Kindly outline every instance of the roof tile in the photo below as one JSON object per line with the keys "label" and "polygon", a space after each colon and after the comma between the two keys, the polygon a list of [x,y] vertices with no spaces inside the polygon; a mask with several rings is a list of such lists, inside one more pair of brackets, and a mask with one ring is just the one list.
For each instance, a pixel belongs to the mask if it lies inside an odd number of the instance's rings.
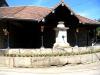
{"label": "roof tile", "polygon": [[[0,7],[0,18],[9,18],[22,19],[30,19],[38,21],[42,20],[45,16],[46,18],[46,14],[47,15],[53,10],[48,8],[43,7],[31,6],[23,6],[21,7]],[[76,16],[79,20],[80,21],[83,23],[97,23],[97,21],[86,18],[82,16],[74,14],[76,15]]]}

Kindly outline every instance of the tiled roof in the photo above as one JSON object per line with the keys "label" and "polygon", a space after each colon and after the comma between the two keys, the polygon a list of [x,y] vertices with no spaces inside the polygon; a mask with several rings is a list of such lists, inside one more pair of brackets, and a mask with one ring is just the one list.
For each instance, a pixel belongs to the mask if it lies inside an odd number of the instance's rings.
{"label": "tiled roof", "polygon": [[0,13],[2,17],[0,18],[10,18],[23,19],[29,19],[38,20],[38,21],[42,19],[44,19],[42,18],[46,16],[44,15],[47,15],[50,11],[51,13],[51,10],[47,8],[41,7],[32,6],[28,6],[26,7],[1,7],[0,9]]}
{"label": "tiled roof", "polygon": [[[21,19],[29,19],[33,20],[40,21],[45,17],[51,12],[52,12],[52,9],[47,8],[43,7],[31,6],[23,6],[21,7],[0,7],[0,18],[8,18]],[[85,23],[91,23],[89,24],[94,23],[99,23],[97,22],[94,20],[93,20],[80,16],[81,15],[77,15],[75,14],[77,18],[78,18],[80,22]]]}
{"label": "tiled roof", "polygon": [[79,15],[76,15],[76,16],[79,20],[81,23],[85,23],[96,24],[94,23],[98,24],[99,23],[100,25],[100,23],[95,20],[90,19]]}

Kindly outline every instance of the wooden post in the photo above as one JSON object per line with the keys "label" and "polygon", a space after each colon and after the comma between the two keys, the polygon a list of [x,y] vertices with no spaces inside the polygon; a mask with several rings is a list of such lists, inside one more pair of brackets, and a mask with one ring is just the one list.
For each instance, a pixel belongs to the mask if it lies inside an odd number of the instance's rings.
{"label": "wooden post", "polygon": [[78,34],[79,30],[80,29],[76,28],[75,36],[76,40],[76,46],[78,46]]}
{"label": "wooden post", "polygon": [[87,45],[88,47],[88,43],[89,35],[89,30],[87,30]]}
{"label": "wooden post", "polygon": [[3,29],[4,35],[7,36],[7,48],[9,48],[9,33],[7,29]]}
{"label": "wooden post", "polygon": [[41,48],[44,48],[43,43],[43,36],[44,26],[41,26],[41,34],[42,32],[41,39]]}

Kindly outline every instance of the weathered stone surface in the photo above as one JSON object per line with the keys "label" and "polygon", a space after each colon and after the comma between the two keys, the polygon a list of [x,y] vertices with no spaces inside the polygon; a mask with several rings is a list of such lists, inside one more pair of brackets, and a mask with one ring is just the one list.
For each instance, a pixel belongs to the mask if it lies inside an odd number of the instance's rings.
{"label": "weathered stone surface", "polygon": [[7,67],[30,67],[28,68],[33,67],[43,67],[58,66],[62,66],[68,64],[75,64],[84,63],[82,64],[86,63],[99,62],[100,60],[100,53],[95,53],[91,54],[80,55],[66,56],[58,56],[54,57],[56,56],[50,57],[0,57],[1,63],[0,61],[0,66]]}
{"label": "weathered stone surface", "polygon": [[29,57],[16,57],[12,60],[14,60],[13,63],[14,66],[17,67],[31,67],[31,58]]}
{"label": "weathered stone surface", "polygon": [[94,47],[91,46],[89,47],[70,47],[66,48],[60,47],[55,49],[51,49],[47,48],[48,49],[45,48],[41,50],[42,49],[9,49],[5,51],[4,49],[3,51],[8,54],[14,54],[27,55],[41,54],[52,54],[55,53],[53,54],[57,53],[61,53],[62,51],[62,53],[66,52],[71,53],[82,53],[91,52],[89,53],[94,52],[98,50],[99,51],[100,50],[100,46],[92,46]]}

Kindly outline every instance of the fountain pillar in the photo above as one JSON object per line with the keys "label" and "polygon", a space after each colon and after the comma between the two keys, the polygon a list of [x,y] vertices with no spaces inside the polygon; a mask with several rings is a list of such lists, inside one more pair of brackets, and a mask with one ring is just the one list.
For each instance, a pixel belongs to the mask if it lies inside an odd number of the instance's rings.
{"label": "fountain pillar", "polygon": [[53,48],[58,48],[56,47],[60,48],[63,48],[70,47],[69,43],[67,41],[67,30],[70,28],[66,27],[65,28],[64,22],[60,21],[60,23],[59,21],[56,29],[55,27],[56,34],[56,38]]}

